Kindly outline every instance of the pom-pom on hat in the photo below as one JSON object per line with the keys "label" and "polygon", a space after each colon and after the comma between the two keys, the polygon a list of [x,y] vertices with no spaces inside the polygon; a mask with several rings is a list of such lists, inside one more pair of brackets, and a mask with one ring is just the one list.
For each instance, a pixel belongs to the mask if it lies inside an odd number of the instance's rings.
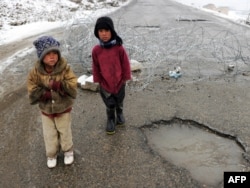
{"label": "pom-pom on hat", "polygon": [[110,17],[104,16],[105,17],[101,17],[97,19],[96,24],[94,29],[94,33],[97,38],[99,39],[98,30],[101,29],[106,29],[110,30],[112,35],[112,39],[115,39],[117,35],[116,31],[114,29],[114,25],[112,19]]}
{"label": "pom-pom on hat", "polygon": [[57,51],[59,56],[59,60],[61,56],[61,55],[59,47],[60,47],[60,43],[57,40],[50,36],[43,36],[39,38],[33,42],[34,45],[37,51],[37,55],[41,63],[43,59],[46,54],[51,51]]}

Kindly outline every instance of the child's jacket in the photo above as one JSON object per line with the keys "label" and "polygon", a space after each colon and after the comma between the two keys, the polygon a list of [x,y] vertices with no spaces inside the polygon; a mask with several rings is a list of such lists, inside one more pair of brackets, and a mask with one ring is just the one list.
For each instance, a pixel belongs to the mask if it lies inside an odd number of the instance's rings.
{"label": "child's jacket", "polygon": [[[73,103],[73,99],[75,99],[77,94],[77,78],[64,58],[61,58],[57,63],[53,72],[49,74],[45,71],[44,66],[40,61],[37,61],[34,68],[29,72],[27,83],[28,93],[31,104],[39,104],[39,109],[46,114],[55,114],[64,112],[68,109],[72,107]],[[51,89],[48,84],[51,79],[57,81],[55,82],[60,83],[60,87],[55,90]],[[43,97],[49,92],[49,98]]]}
{"label": "child's jacket", "polygon": [[93,74],[94,82],[98,82],[102,88],[106,90],[108,92],[114,94],[118,93],[118,92],[123,84],[124,85],[126,81],[131,79],[131,72],[130,65],[127,53],[122,45],[116,45],[110,48],[104,48],[99,45],[97,45],[93,48],[92,53],[92,57],[93,63],[92,61]]}

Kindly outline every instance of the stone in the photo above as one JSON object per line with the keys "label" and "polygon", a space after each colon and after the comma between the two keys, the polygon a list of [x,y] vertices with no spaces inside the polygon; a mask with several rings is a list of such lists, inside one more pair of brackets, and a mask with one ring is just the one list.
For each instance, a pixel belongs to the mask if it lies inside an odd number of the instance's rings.
{"label": "stone", "polygon": [[93,75],[89,76],[85,75],[83,75],[79,77],[77,81],[78,85],[81,88],[85,90],[98,91],[99,89],[99,85],[98,83],[94,83],[93,79]]}
{"label": "stone", "polygon": [[132,72],[137,71],[141,71],[143,67],[142,63],[141,63],[136,60],[131,59],[130,62],[131,70]]}

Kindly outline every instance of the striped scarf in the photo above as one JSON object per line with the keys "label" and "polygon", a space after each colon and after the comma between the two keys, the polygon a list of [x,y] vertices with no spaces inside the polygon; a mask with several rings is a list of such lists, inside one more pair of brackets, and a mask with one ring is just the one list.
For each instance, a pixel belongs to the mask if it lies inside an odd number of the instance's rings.
{"label": "striped scarf", "polygon": [[101,47],[106,48],[110,48],[116,45],[117,43],[118,42],[114,39],[115,40],[112,40],[108,42],[104,42],[100,40],[99,39],[100,45]]}

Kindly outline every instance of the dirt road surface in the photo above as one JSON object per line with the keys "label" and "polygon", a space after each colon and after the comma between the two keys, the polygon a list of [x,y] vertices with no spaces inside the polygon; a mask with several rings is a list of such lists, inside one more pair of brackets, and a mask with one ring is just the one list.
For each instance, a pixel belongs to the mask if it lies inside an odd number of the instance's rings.
{"label": "dirt road surface", "polygon": [[[35,54],[27,50],[33,48],[32,43],[36,36],[6,45],[0,46],[0,57],[1,63],[10,59],[14,61],[2,71],[0,76],[1,88],[0,121],[0,187],[113,187],[127,188],[144,187],[175,187],[180,188],[213,187],[194,180],[188,170],[175,166],[161,156],[148,145],[147,138],[142,131],[142,127],[161,121],[166,121],[176,118],[194,121],[218,131],[232,136],[243,144],[245,151],[242,156],[249,161],[250,130],[249,125],[250,92],[248,70],[248,64],[244,65],[243,71],[232,75],[223,73],[217,74],[216,70],[220,70],[224,65],[214,63],[211,67],[211,76],[203,75],[208,72],[191,71],[198,64],[181,64],[184,71],[183,76],[177,80],[163,76],[162,72],[168,72],[170,67],[163,65],[155,68],[154,77],[144,90],[138,91],[127,88],[125,103],[126,128],[118,129],[115,135],[111,136],[106,135],[105,130],[106,117],[105,108],[98,93],[83,90],[79,88],[73,111],[73,123],[72,127],[75,153],[75,163],[70,166],[63,166],[63,155],[59,156],[57,167],[51,170],[47,168],[42,132],[40,114],[37,106],[31,106],[28,100],[26,88],[26,77],[35,60]],[[232,31],[246,28],[231,22],[170,1],[162,0],[138,0],[110,15],[115,18],[123,16],[131,28],[159,28],[160,34],[168,28],[182,27],[190,30],[193,26],[188,22],[175,21],[178,15],[188,15],[195,18],[204,18],[210,22],[198,22],[199,26],[207,29],[212,33],[219,28]],[[63,28],[46,33],[57,36],[60,40],[63,36]],[[200,70],[209,70],[207,63],[199,63]],[[11,56],[17,52],[26,48],[26,54]],[[87,70],[77,68],[75,73],[79,76]],[[146,29],[146,35],[149,39],[151,30]],[[158,37],[159,41],[154,42],[160,44],[164,34]],[[215,187],[223,187],[222,183]]]}

